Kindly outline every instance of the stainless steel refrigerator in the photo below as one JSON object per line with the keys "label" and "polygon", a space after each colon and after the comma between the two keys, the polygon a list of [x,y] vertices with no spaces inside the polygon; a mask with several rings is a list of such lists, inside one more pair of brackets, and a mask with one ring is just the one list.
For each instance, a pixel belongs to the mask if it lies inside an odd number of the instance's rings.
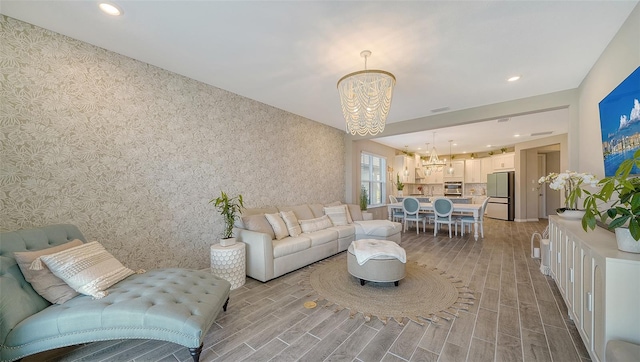
{"label": "stainless steel refrigerator", "polygon": [[486,216],[492,218],[513,221],[515,214],[515,174],[512,170],[508,172],[499,172],[487,175],[487,196],[490,198],[486,209]]}

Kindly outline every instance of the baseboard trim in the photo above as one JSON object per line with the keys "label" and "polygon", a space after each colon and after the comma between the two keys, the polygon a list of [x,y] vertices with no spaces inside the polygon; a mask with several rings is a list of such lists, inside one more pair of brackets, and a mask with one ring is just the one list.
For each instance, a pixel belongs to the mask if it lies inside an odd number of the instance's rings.
{"label": "baseboard trim", "polygon": [[533,219],[514,219],[514,222],[536,222],[541,221],[537,218]]}

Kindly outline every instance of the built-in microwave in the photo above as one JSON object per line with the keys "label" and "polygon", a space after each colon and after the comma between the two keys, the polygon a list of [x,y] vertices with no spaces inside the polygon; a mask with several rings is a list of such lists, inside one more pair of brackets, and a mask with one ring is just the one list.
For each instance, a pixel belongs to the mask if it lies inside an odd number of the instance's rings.
{"label": "built-in microwave", "polygon": [[447,196],[462,196],[462,186],[463,188],[462,182],[456,181],[449,181],[444,183],[444,195]]}

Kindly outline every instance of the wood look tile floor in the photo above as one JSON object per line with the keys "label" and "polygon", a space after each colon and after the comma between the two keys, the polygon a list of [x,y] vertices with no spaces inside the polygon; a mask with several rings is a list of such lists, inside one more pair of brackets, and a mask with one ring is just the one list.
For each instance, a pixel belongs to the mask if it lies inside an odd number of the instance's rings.
{"label": "wood look tile floor", "polygon": [[[220,315],[206,338],[200,361],[438,361],[442,362],[465,361],[589,361],[589,356],[573,323],[568,319],[566,307],[553,280],[540,273],[538,260],[530,259],[530,240],[533,232],[540,232],[546,227],[547,221],[520,223],[485,219],[485,238],[475,241],[470,234],[449,239],[445,228],[434,238],[432,229],[417,236],[414,228],[403,234],[401,245],[406,249],[409,260],[436,267],[465,281],[475,293],[476,304],[453,320],[424,326],[408,321],[402,326],[392,321],[384,324],[375,318],[368,322],[359,314],[350,319],[348,310],[335,311],[335,306],[322,304],[314,309],[305,309],[302,304],[308,300],[307,292],[297,285],[302,273],[296,271],[266,283],[247,278],[246,285],[232,292],[228,310]],[[142,340],[124,340],[93,343],[46,352],[28,357],[22,361],[191,361],[187,348],[170,343]]]}

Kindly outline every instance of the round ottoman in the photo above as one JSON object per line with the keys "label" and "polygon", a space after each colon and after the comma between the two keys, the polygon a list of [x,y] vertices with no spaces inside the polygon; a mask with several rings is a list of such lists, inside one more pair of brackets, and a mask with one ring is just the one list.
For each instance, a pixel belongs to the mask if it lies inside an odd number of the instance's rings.
{"label": "round ottoman", "polygon": [[348,272],[355,277],[360,279],[360,284],[364,285],[365,281],[380,282],[394,282],[397,287],[400,280],[405,277],[405,264],[396,258],[388,256],[381,256],[370,259],[360,266],[354,254],[353,245],[352,243],[348,248],[347,261]]}

